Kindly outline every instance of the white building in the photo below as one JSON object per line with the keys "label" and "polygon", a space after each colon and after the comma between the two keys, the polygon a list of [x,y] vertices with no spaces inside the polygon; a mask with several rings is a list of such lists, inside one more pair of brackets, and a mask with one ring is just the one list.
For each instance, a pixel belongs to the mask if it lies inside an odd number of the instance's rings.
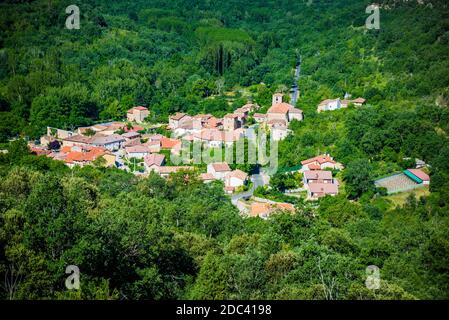
{"label": "white building", "polygon": [[230,173],[231,171],[230,167],[229,166],[226,162],[221,162],[223,163],[212,163],[207,165],[207,173],[212,174],[215,179],[223,180],[224,182],[226,174]]}

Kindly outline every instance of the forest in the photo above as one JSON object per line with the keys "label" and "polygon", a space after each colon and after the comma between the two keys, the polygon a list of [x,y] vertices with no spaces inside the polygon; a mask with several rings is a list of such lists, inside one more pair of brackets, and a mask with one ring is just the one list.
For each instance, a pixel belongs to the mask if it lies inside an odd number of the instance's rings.
{"label": "forest", "polygon": [[[365,29],[367,1],[320,1],[264,0],[234,1],[193,0],[77,1],[81,15],[79,30],[65,28],[67,0],[11,0],[0,3],[0,250],[0,299],[418,299],[449,299],[449,61],[449,12],[446,1],[380,1],[380,30]],[[327,151],[347,167],[340,175],[344,190],[339,196],[322,198],[316,206],[296,201],[296,214],[274,214],[270,219],[242,218],[223,191],[221,183],[203,184],[195,173],[179,172],[166,181],[155,174],[143,180],[121,170],[92,166],[70,169],[60,162],[30,154],[26,142],[38,138],[49,126],[70,129],[103,121],[122,119],[130,106],[143,105],[151,109],[151,123],[165,122],[173,112],[225,114],[252,100],[267,109],[274,91],[288,92],[294,78],[294,67],[300,55],[302,63],[298,107],[304,111],[305,121],[291,123],[292,134],[279,144],[279,166],[291,167],[308,158]],[[430,194],[421,197],[409,196],[404,203],[396,204],[374,187],[373,179],[408,168],[416,157],[430,164]],[[316,114],[317,103],[328,98],[342,98],[346,93],[367,98],[367,106]],[[81,273],[81,290],[69,291],[64,286],[66,265],[78,265]],[[366,266],[380,267],[381,289],[371,290],[365,286]],[[282,175],[273,181],[286,184]]]}

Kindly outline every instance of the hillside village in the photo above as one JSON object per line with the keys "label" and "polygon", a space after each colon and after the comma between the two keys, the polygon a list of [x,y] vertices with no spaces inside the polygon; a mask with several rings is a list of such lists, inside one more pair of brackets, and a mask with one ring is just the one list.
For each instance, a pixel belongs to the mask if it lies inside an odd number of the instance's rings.
{"label": "hillside village", "polygon": [[[43,155],[63,162],[69,167],[92,165],[114,167],[131,172],[143,178],[154,172],[167,179],[171,174],[182,171],[196,171],[203,182],[223,181],[225,194],[235,195],[233,203],[245,214],[267,218],[273,211],[294,211],[294,206],[288,203],[278,202],[252,197],[251,203],[245,203],[253,194],[256,187],[269,185],[270,177],[262,172],[257,175],[264,176],[258,186],[254,185],[254,176],[239,169],[232,170],[229,163],[223,162],[209,163],[203,171],[192,165],[169,165],[171,155],[179,156],[183,147],[183,141],[200,143],[206,149],[229,147],[253,133],[255,129],[262,130],[270,134],[273,141],[282,141],[292,132],[288,128],[291,121],[304,121],[303,111],[284,101],[282,93],[275,93],[272,97],[272,104],[265,114],[257,112],[260,108],[257,104],[248,103],[221,118],[208,114],[190,115],[178,112],[170,116],[164,127],[171,137],[153,132],[146,124],[145,119],[149,116],[151,111],[141,105],[128,110],[126,116],[127,122],[117,121],[97,124],[87,127],[81,127],[71,131],[48,127],[45,135],[41,136],[40,141],[28,144],[31,151],[37,155]],[[328,153],[303,160],[296,171],[301,174],[299,191],[305,192],[304,197],[311,202],[326,196],[334,196],[339,193],[340,183],[332,174],[344,170],[344,165],[336,161]],[[401,183],[414,188],[418,185],[428,185],[428,175],[418,169],[411,169],[406,173],[376,182],[376,186],[386,188],[388,192],[395,192],[394,186]],[[317,106],[318,112],[347,108],[349,104],[360,107],[365,103],[365,99],[343,100],[337,99],[326,99]]]}

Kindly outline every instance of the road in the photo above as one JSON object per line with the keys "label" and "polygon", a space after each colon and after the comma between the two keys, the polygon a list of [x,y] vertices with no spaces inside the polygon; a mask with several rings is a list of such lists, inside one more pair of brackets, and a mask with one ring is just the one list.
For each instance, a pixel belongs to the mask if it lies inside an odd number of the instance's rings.
{"label": "road", "polygon": [[255,189],[260,186],[264,186],[265,183],[263,178],[261,174],[255,174],[250,177],[253,184],[251,189],[248,191],[238,194],[233,195],[232,194],[231,201],[235,206],[239,200],[244,199],[248,199],[253,196]]}
{"label": "road", "polygon": [[297,101],[299,97],[299,91],[298,82],[300,77],[301,67],[301,60],[300,56],[295,69],[295,79],[291,89],[291,104],[294,106],[296,106]]}

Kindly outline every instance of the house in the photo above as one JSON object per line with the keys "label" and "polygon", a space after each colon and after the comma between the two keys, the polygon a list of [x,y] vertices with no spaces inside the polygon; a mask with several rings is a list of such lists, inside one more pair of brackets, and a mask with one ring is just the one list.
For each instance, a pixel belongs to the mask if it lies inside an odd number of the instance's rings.
{"label": "house", "polygon": [[137,145],[135,146],[125,147],[125,150],[127,158],[131,158],[142,159],[147,156],[150,152],[148,147],[144,145]]}
{"label": "house", "polygon": [[146,142],[142,145],[145,145],[151,153],[156,153],[160,152],[161,148],[161,142],[159,141],[152,141],[150,140]]}
{"label": "house", "polygon": [[351,101],[354,105],[355,106],[362,106],[364,103],[365,105],[366,99],[360,97]]}
{"label": "house", "polygon": [[36,147],[36,146],[29,145],[28,147],[29,147],[31,153],[36,155],[39,156],[44,156],[49,155],[52,151],[45,148]]}
{"label": "house", "polygon": [[240,127],[241,126],[241,122],[239,120],[239,116],[235,114],[228,114],[224,116],[223,121],[223,129],[227,131],[232,131]]}
{"label": "house", "polygon": [[229,166],[226,162],[222,162],[220,163],[212,163],[207,165],[207,173],[211,174],[216,179],[221,180],[225,180],[226,173],[227,174],[231,172],[231,170]]}
{"label": "house", "polygon": [[148,141],[161,141],[164,137],[163,135],[159,134],[144,134],[142,137],[142,139],[148,139]]}
{"label": "house", "polygon": [[65,146],[69,147],[76,146],[86,146],[90,145],[92,141],[92,137],[89,137],[81,135],[73,135],[62,140],[62,146],[65,147]]}
{"label": "house", "polygon": [[181,140],[164,137],[162,137],[160,141],[161,145],[161,149],[170,150],[174,148],[177,144],[181,143]]}
{"label": "house", "polygon": [[343,100],[343,101],[338,98],[336,99],[328,99],[321,101],[317,108],[317,112],[327,111],[331,111],[343,108],[346,108],[348,105],[348,100]]}
{"label": "house", "polygon": [[169,117],[169,128],[173,130],[177,128],[183,124],[189,121],[191,121],[192,118],[186,114],[184,113],[177,112],[176,114]]}
{"label": "house", "polygon": [[121,135],[121,136],[127,141],[139,138],[140,136],[141,135],[137,132],[129,131],[130,132],[126,132]]}
{"label": "house", "polygon": [[67,166],[71,167],[78,166],[84,166],[92,162],[101,157],[103,157],[106,161],[106,166],[113,166],[115,163],[115,156],[111,155],[109,151],[104,148],[94,147],[79,147],[75,146],[70,149],[63,150],[68,152],[64,156],[60,158],[65,162]]}
{"label": "house", "polygon": [[227,188],[227,191],[234,192],[237,188],[242,186],[246,183],[248,176],[248,174],[242,171],[237,169],[237,170],[232,171],[225,174],[225,188]]}
{"label": "house", "polygon": [[310,200],[315,200],[319,198],[323,197],[327,195],[334,196],[338,194],[338,183],[311,183],[307,186],[308,198]]}
{"label": "house", "polygon": [[47,147],[50,143],[56,140],[58,140],[54,137],[49,135],[44,135],[40,137],[40,145]]}
{"label": "house", "polygon": [[279,103],[275,104],[267,110],[267,121],[269,122],[273,120],[280,120],[286,122],[284,123],[288,123],[289,119],[288,114],[290,107],[290,105],[286,103]]}
{"label": "house", "polygon": [[276,212],[287,212],[294,213],[295,211],[295,207],[291,204],[287,203],[265,202],[261,203],[259,202],[255,202],[251,204],[250,213],[248,214],[252,217],[259,217],[263,219],[267,219],[272,214]]}
{"label": "house", "polygon": [[164,165],[165,161],[165,156],[161,154],[154,153],[148,155],[144,157],[144,165],[147,172],[154,171],[159,172],[160,167]]}
{"label": "house", "polygon": [[299,109],[292,106],[289,110],[289,120],[290,122],[294,120],[300,121],[304,120],[303,111]]}
{"label": "house", "polygon": [[72,131],[69,131],[56,128],[48,127],[47,128],[47,135],[50,136],[51,136],[57,139],[64,139],[72,136],[75,135]]}
{"label": "house", "polygon": [[210,117],[204,125],[204,128],[217,129],[221,128],[223,125],[223,119],[217,118],[213,116],[211,117]]}
{"label": "house", "polygon": [[208,114],[197,114],[199,115],[195,115],[192,119],[193,126],[193,130],[200,130],[204,127],[205,127],[209,119],[213,117],[212,115]]}
{"label": "house", "polygon": [[404,171],[404,174],[409,178],[416,182],[418,184],[429,185],[430,183],[430,177],[426,173],[419,169],[408,169]]}
{"label": "house", "polygon": [[115,151],[120,149],[125,141],[125,138],[117,134],[113,134],[111,135],[105,136],[98,134],[96,134],[96,135],[92,137],[90,144],[94,146],[103,147],[111,151]]}
{"label": "house", "polygon": [[195,168],[188,166],[161,166],[158,171],[161,177],[167,178],[170,174],[175,173],[181,171],[187,171],[192,170]]}
{"label": "house", "polygon": [[267,121],[274,120],[282,120],[286,122],[286,124],[294,120],[301,121],[304,119],[302,110],[296,108],[290,104],[282,102],[282,94],[274,94],[272,101],[273,102],[272,106],[268,109],[267,114]]}
{"label": "house", "polygon": [[303,181],[304,185],[316,183],[331,184],[335,183],[332,176],[332,172],[328,171],[315,170],[313,171],[305,171],[303,175]]}
{"label": "house", "polygon": [[302,166],[302,171],[313,170],[321,170],[326,168],[337,169],[341,169],[342,165],[338,163],[328,154],[323,154],[325,155],[321,155],[302,161],[301,163],[303,167]]}
{"label": "house", "polygon": [[317,108],[317,112],[337,110],[343,108],[347,108],[349,104],[353,104],[356,106],[361,106],[367,101],[363,98],[359,98],[352,100],[347,100],[345,99],[341,100],[340,98],[334,99],[328,99],[321,101]]}
{"label": "house", "polygon": [[276,123],[271,125],[271,134],[273,141],[279,141],[283,140],[289,135],[290,131],[285,124],[280,123]]}
{"label": "house", "polygon": [[127,111],[127,120],[131,122],[133,122],[142,123],[149,115],[149,110],[145,107],[141,106],[137,106],[132,108]]}
{"label": "house", "polygon": [[199,178],[205,183],[207,183],[211,182],[215,180],[215,178],[212,174],[208,173],[204,173],[200,174]]}
{"label": "house", "polygon": [[266,114],[256,113],[253,116],[253,117],[256,123],[262,123],[267,121],[267,116]]}

